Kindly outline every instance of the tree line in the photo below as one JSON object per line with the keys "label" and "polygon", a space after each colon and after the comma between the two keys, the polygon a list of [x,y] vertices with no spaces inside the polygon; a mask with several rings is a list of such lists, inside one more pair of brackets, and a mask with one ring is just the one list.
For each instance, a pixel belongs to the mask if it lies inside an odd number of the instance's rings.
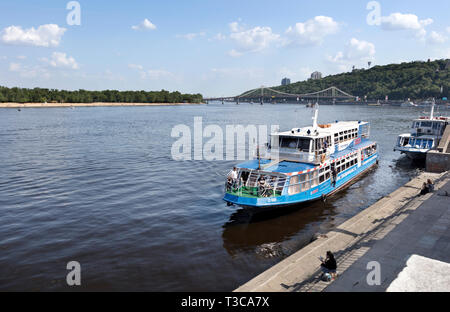
{"label": "tree line", "polygon": [[384,100],[386,95],[392,100],[420,99],[449,97],[450,79],[450,60],[443,60],[428,61],[424,62],[420,61],[382,66],[375,66],[369,69],[356,69],[351,72],[328,76],[317,80],[310,80],[295,83],[285,86],[281,86],[272,88],[281,91],[294,94],[304,94],[319,91],[334,86],[346,92],[363,99],[366,97],[370,100]]}
{"label": "tree line", "polygon": [[13,87],[9,88],[0,86],[0,102],[7,102],[28,103],[32,102],[39,103],[82,103],[105,102],[118,103],[116,102],[131,103],[199,103],[203,101],[203,96],[200,94],[183,94],[177,91],[171,92],[165,90],[157,91],[121,91],[113,90],[93,91],[81,90],[73,91],[39,88],[30,89]]}

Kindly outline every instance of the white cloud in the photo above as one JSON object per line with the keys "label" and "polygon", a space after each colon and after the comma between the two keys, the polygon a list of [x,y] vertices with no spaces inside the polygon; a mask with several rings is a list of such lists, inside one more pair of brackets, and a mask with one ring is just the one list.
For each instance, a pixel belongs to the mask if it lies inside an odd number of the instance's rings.
{"label": "white cloud", "polygon": [[262,27],[258,26],[251,29],[246,29],[238,24],[238,22],[234,22],[229,25],[232,32],[229,37],[237,44],[237,48],[230,51],[229,55],[235,56],[239,56],[245,53],[250,52],[259,52],[264,50],[280,40],[280,35],[273,33],[271,27]]}
{"label": "white cloud", "polygon": [[216,34],[213,38],[215,40],[221,41],[226,39],[226,36],[221,33]]}
{"label": "white cloud", "polygon": [[156,26],[146,18],[146,19],[139,24],[131,27],[133,30],[155,30],[156,28]]}
{"label": "white cloud", "polygon": [[190,33],[182,35],[176,35],[177,38],[183,38],[188,40],[192,40],[196,38],[197,37],[202,37],[206,35],[206,33],[204,32],[201,32],[197,33]]}
{"label": "white cloud", "polygon": [[233,49],[229,51],[228,52],[227,54],[232,57],[239,57],[243,55],[243,53],[239,52],[234,49]]}
{"label": "white cloud", "polygon": [[233,22],[229,24],[229,25],[231,32],[237,32],[241,31],[240,26],[239,28],[239,23],[237,22]]}
{"label": "white cloud", "polygon": [[339,70],[348,70],[353,65],[357,66],[366,65],[365,63],[373,61],[376,53],[375,45],[372,43],[363,40],[359,40],[353,37],[346,46],[344,52],[340,51],[333,57],[328,56],[328,61],[335,64]]}
{"label": "white cloud", "polygon": [[337,33],[339,29],[339,24],[330,17],[324,16],[317,16],[309,20],[304,23],[297,23],[286,30],[286,34],[288,38],[286,44],[290,44],[303,46],[314,45],[319,45],[323,42],[325,37],[332,34]]}
{"label": "white cloud", "polygon": [[152,70],[147,70],[145,73],[147,78],[156,80],[170,78],[174,77],[176,76],[172,73],[168,71],[159,69],[150,69]]}
{"label": "white cloud", "polygon": [[423,20],[419,20],[418,16],[413,14],[392,13],[389,16],[381,17],[381,25],[382,29],[391,31],[402,30],[411,30],[415,32],[418,37],[422,38],[427,34],[425,27],[433,23],[433,19],[429,18]]}
{"label": "white cloud", "polygon": [[143,70],[143,66],[142,65],[134,64],[129,64],[128,66],[130,69]]}
{"label": "white cloud", "polygon": [[446,28],[447,33],[449,33],[450,35],[450,26]]}
{"label": "white cloud", "polygon": [[9,67],[9,71],[14,72],[19,72],[21,69],[21,64],[19,63],[10,63]]}
{"label": "white cloud", "polygon": [[23,64],[17,63],[10,63],[9,67],[9,71],[12,72],[19,74],[21,78],[39,78],[48,79],[50,76],[50,74],[46,69],[39,66],[29,67],[21,65]]}
{"label": "white cloud", "polygon": [[67,30],[55,24],[47,24],[39,26],[36,30],[34,27],[28,29],[24,29],[20,26],[9,26],[2,30],[1,35],[1,41],[6,44],[20,44],[44,47],[54,47],[58,46],[64,33]]}
{"label": "white cloud", "polygon": [[51,65],[52,67],[61,68],[77,69],[80,67],[79,66],[73,57],[68,57],[66,53],[58,52],[53,52],[51,58],[49,59],[45,58],[41,59],[43,61]]}
{"label": "white cloud", "polygon": [[145,69],[142,65],[136,64],[129,64],[128,67],[138,72],[142,80],[143,79],[157,80],[164,79],[168,79],[179,80],[178,76],[166,70],[160,69],[148,69],[150,70]]}
{"label": "white cloud", "polygon": [[429,39],[428,37],[428,42],[432,44],[441,44],[446,42],[448,38],[444,35],[435,31],[432,31],[430,34]]}

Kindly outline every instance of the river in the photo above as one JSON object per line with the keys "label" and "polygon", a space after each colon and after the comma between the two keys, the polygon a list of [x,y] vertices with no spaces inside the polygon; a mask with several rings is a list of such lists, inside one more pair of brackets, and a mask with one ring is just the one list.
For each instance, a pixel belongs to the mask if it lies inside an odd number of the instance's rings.
{"label": "river", "polygon": [[204,125],[218,125],[224,129],[227,124],[279,125],[282,130],[311,125],[311,109],[293,104],[240,105],[215,103],[207,105],[195,106],[42,108],[0,109],[0,290],[46,291],[51,290],[70,290],[66,283],[68,261],[78,261],[81,266],[81,290],[144,291],[231,291],[310,242],[315,235],[329,231],[405,183],[420,171],[392,149],[398,134],[408,132],[412,118],[417,117],[423,108],[348,106],[321,106],[319,116],[320,123],[342,120],[363,120],[371,122],[371,138],[379,142],[380,160],[379,167],[350,187],[327,201],[270,214],[252,215],[237,206],[228,207],[222,200],[225,174],[238,161],[172,160],[171,148],[176,139],[170,136],[174,125],[182,124],[192,127],[195,117],[201,117]]}

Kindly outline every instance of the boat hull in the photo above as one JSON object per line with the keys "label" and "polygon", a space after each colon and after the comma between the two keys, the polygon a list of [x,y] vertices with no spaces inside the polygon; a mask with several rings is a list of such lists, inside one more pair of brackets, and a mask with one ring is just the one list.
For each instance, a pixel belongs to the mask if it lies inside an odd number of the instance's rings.
{"label": "boat hull", "polygon": [[378,152],[362,162],[360,167],[354,166],[338,174],[336,185],[333,188],[331,181],[329,180],[305,192],[293,195],[285,195],[277,197],[261,198],[252,198],[242,197],[226,193],[223,200],[231,204],[246,207],[274,208],[290,206],[322,200],[344,189],[360,178],[365,173],[371,169],[377,164],[378,158]]}
{"label": "boat hull", "polygon": [[426,150],[422,149],[422,150],[407,148],[400,147],[396,147],[395,146],[394,151],[400,151],[401,153],[406,155],[409,159],[416,160],[425,160],[426,156],[426,153],[430,150]]}

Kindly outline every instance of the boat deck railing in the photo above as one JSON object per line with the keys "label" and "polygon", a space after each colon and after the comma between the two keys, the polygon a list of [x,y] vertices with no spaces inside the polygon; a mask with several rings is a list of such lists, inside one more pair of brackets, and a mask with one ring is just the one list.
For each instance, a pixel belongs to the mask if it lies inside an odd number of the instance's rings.
{"label": "boat deck railing", "polygon": [[247,181],[244,182],[242,178],[237,181],[231,183],[228,181],[226,181],[225,188],[226,192],[236,196],[245,197],[261,198],[270,197],[277,197],[281,196],[284,188],[287,182],[288,178],[279,176],[278,177],[272,176],[266,176],[264,186],[259,186],[259,179],[262,175],[258,171],[254,171],[249,174]]}

